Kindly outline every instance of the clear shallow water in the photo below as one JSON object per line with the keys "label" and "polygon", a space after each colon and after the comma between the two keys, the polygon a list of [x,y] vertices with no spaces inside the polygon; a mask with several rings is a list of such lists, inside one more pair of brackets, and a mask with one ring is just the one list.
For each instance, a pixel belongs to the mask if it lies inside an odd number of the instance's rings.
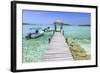
{"label": "clear shallow water", "polygon": [[[36,29],[40,29],[40,30],[48,26],[42,25],[23,25],[23,56],[22,54],[23,58],[23,63],[38,62],[40,62],[42,57],[46,51],[48,46],[48,39],[52,36],[53,32],[52,31],[48,32],[46,32],[45,31],[44,36],[39,37],[39,38],[27,40],[26,38],[25,40],[25,35],[26,37],[27,33],[31,32],[35,32]],[[69,38],[74,40],[78,42],[79,42],[79,43],[87,52],[88,53],[90,54],[91,49],[90,48],[90,38],[91,40],[90,35],[90,26],[68,26],[64,25],[63,28],[64,32],[64,36],[65,38]],[[52,25],[47,25],[50,26],[52,30],[54,30],[54,26]]]}
{"label": "clear shallow water", "polygon": [[69,38],[74,40],[78,42],[81,46],[81,48],[82,46],[89,55],[91,52],[91,44],[90,46],[91,40],[91,27],[89,26],[65,26],[63,27],[64,31],[65,38]]}
{"label": "clear shallow water", "polygon": [[23,63],[37,62],[41,61],[41,59],[45,52],[48,46],[48,39],[52,36],[53,32],[50,32],[44,33],[44,35],[35,39],[28,39],[30,40],[25,39],[25,37],[28,33],[33,32],[35,32],[36,29],[40,29],[41,30],[47,26],[40,25],[42,26],[38,25],[23,25],[23,48],[22,55],[23,53],[22,57],[23,55],[23,60],[22,58]]}

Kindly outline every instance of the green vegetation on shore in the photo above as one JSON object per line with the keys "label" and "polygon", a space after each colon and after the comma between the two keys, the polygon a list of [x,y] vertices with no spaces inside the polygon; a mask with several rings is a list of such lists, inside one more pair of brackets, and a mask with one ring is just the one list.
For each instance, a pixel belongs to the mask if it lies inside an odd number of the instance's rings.
{"label": "green vegetation on shore", "polygon": [[87,53],[84,49],[85,48],[82,48],[79,44],[79,43],[74,40],[70,39],[66,39],[66,41],[68,44],[71,52],[74,60],[88,60],[92,57],[88,54]]}

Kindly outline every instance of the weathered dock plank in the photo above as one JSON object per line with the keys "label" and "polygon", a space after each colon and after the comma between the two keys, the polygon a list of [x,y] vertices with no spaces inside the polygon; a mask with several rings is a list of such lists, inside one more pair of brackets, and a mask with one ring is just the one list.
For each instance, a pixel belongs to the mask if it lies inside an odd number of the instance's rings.
{"label": "weathered dock plank", "polygon": [[69,47],[65,40],[64,36],[63,35],[61,32],[55,32],[48,46],[48,49],[42,59],[42,61],[58,61],[69,60],[73,60],[73,58],[69,49]]}

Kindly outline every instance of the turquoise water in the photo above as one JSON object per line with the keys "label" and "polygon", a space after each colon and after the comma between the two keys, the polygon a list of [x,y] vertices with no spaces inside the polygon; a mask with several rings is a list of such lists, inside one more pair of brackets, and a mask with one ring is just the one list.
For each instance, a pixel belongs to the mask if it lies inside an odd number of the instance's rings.
{"label": "turquoise water", "polygon": [[28,33],[33,32],[35,32],[36,29],[40,29],[40,30],[46,26],[41,25],[43,26],[37,25],[23,25],[23,48],[22,55],[23,53],[22,58],[23,58],[22,61],[24,63],[36,62],[40,62],[41,61],[41,57],[44,55],[46,50],[47,50],[48,44],[48,39],[52,36],[53,32],[52,31],[50,32],[45,32],[44,35],[35,39],[26,39],[25,37]]}
{"label": "turquoise water", "polygon": [[91,35],[90,30],[90,26],[63,26],[64,32],[66,37],[69,37],[77,39],[90,39],[90,33]]}
{"label": "turquoise water", "polygon": [[[53,35],[53,31],[45,32],[44,31],[44,35],[38,38],[34,39],[28,39],[30,40],[25,39],[25,36],[30,32],[35,32],[36,29],[40,29],[40,30],[48,26],[44,25],[23,25],[23,49],[22,53],[23,59],[22,58],[23,63],[37,62],[41,62],[41,59],[42,57],[45,53],[47,49],[48,45],[48,39]],[[68,26],[64,25],[63,27],[64,33],[64,37],[70,39],[72,39],[78,42],[79,42],[79,43],[81,46],[82,47],[86,50],[89,55],[91,50],[90,47],[90,41],[91,43],[90,38],[91,40],[90,36],[91,32],[90,34],[90,26]],[[54,30],[54,26],[52,25],[47,25],[51,27],[51,30]]]}
{"label": "turquoise water", "polygon": [[84,48],[87,53],[90,54],[91,52],[91,44],[90,46],[91,40],[91,27],[89,26],[65,26],[63,27],[64,33],[65,38],[73,39],[74,40],[80,44],[82,48]]}

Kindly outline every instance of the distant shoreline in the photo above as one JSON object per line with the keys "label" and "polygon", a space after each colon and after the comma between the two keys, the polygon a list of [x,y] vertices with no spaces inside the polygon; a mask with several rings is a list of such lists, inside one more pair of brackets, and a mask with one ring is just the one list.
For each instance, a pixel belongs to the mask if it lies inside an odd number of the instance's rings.
{"label": "distant shoreline", "polygon": [[[68,24],[64,24],[62,25],[71,26],[92,26],[90,25],[85,25],[87,24],[83,25],[76,25]],[[31,23],[21,23],[24,25],[37,25],[34,23],[35,24]],[[53,25],[51,24],[47,24],[48,25]],[[41,24],[40,24],[38,25],[43,25]],[[46,24],[45,24],[45,25],[46,25]]]}

